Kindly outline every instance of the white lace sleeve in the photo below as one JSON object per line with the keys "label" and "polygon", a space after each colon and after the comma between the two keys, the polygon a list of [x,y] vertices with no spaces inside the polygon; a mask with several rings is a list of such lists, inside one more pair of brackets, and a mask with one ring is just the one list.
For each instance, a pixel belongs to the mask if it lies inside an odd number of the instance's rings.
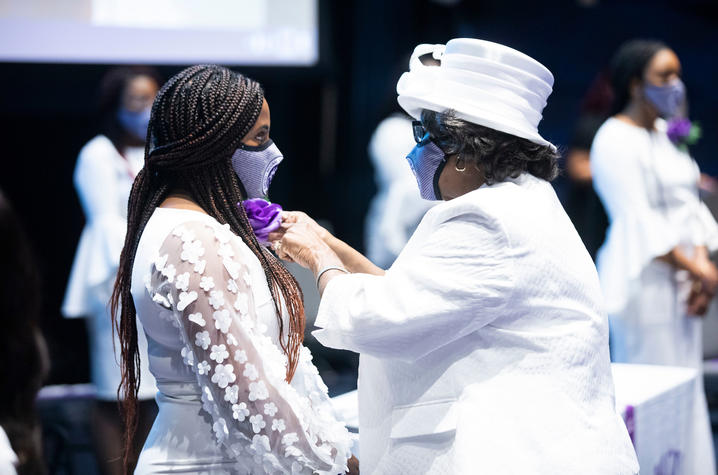
{"label": "white lace sleeve", "polygon": [[255,473],[314,473],[329,474],[344,473],[349,452],[349,439],[345,429],[323,405],[313,406],[311,400],[285,381],[286,359],[280,347],[260,330],[261,324],[257,324],[252,285],[267,285],[263,282],[252,282],[242,258],[241,240],[224,227],[193,221],[178,227],[167,237],[153,266],[152,285],[155,301],[171,309],[184,342],[182,353],[184,361],[193,368],[202,392],[203,408],[212,416],[215,437],[237,458],[239,464]]}

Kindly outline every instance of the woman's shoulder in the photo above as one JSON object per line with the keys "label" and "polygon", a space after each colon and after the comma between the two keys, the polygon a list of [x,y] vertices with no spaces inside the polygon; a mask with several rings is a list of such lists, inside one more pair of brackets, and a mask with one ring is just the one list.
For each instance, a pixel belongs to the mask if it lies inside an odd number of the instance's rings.
{"label": "woman's shoulder", "polygon": [[103,135],[101,134],[94,137],[85,144],[80,151],[79,156],[81,159],[87,157],[98,157],[105,158],[118,156],[119,154],[111,140]]}
{"label": "woman's shoulder", "polygon": [[637,126],[632,125],[615,118],[609,118],[599,129],[596,134],[593,141],[590,152],[590,157],[593,167],[604,165],[608,166],[617,163],[621,163],[630,158],[640,156],[641,152],[646,146],[646,141],[649,137],[646,131]]}
{"label": "woman's shoulder", "polygon": [[216,258],[222,261],[227,257],[232,257],[247,265],[251,252],[242,238],[233,231],[229,224],[221,223],[214,217],[199,211],[169,208],[158,208],[152,218],[154,222],[147,225],[146,229],[151,234],[150,239],[154,242],[153,246],[158,250],[162,248],[175,249],[183,253],[201,252],[208,259]]}
{"label": "woman's shoulder", "polygon": [[610,117],[600,126],[593,140],[592,147],[592,151],[597,146],[613,145],[623,147],[629,147],[646,135],[644,130],[637,126],[632,125],[614,117]]}
{"label": "woman's shoulder", "polygon": [[162,249],[173,249],[173,255],[167,257],[172,260],[181,259],[180,253],[203,254],[211,255],[210,249],[218,250],[225,244],[231,241],[236,235],[230,230],[229,225],[223,225],[215,218],[202,212],[184,209],[166,208],[157,208],[146,225],[141,236],[135,260],[135,268],[146,270],[158,257],[162,253]]}
{"label": "woman's shoulder", "polygon": [[171,236],[180,237],[185,241],[190,239],[190,236],[194,236],[193,240],[197,239],[206,240],[211,236],[223,235],[226,234],[228,240],[233,234],[227,224],[223,225],[216,218],[203,212],[189,209],[169,208],[164,208],[158,207],[146,225],[145,232],[154,235],[157,241],[161,243]]}
{"label": "woman's shoulder", "polygon": [[488,226],[493,223],[497,222],[497,218],[500,214],[496,208],[498,204],[497,200],[502,200],[496,195],[501,195],[510,194],[511,185],[498,184],[490,186],[484,185],[477,189],[451,200],[442,202],[430,209],[426,214],[426,219],[430,219],[436,227],[446,222],[450,222],[472,221],[482,223]]}
{"label": "woman's shoulder", "polygon": [[438,205],[430,210],[426,216],[433,215],[434,222],[438,224],[449,221],[468,221],[479,225],[483,228],[505,233],[524,220],[534,216],[543,215],[549,210],[555,209],[558,202],[552,184],[528,173],[524,173],[517,177],[508,179],[502,182],[490,185],[484,185],[475,190],[450,201]]}

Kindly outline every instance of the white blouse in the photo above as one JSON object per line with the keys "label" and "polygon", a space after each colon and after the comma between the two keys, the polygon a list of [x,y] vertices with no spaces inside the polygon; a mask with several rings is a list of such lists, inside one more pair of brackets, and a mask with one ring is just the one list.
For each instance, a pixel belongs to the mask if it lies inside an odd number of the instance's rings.
{"label": "white blouse", "polygon": [[106,136],[98,135],[87,143],[80,152],[74,174],[74,182],[84,213],[86,223],[79,242],[67,288],[62,310],[65,317],[70,318],[84,317],[95,313],[98,305],[106,306],[110,296],[124,242],[127,224],[127,203],[134,178],[144,164],[144,150],[136,147],[127,149],[125,159]]}
{"label": "white blouse", "polygon": [[[195,211],[157,208],[144,230],[134,264],[132,293],[139,317],[147,334],[150,368],[158,383],[160,413],[140,458],[138,473],[152,473],[160,467],[177,469],[183,462],[189,471],[223,469],[215,473],[343,473],[349,453],[350,439],[344,425],[336,420],[324,384],[312,362],[310,351],[302,346],[300,361],[291,383],[285,381],[287,359],[282,350],[274,303],[261,264],[240,238],[211,217]],[[206,422],[195,418],[200,407],[209,418]],[[284,314],[285,338],[289,324]],[[183,425],[178,419],[189,421]]]}
{"label": "white blouse", "polygon": [[527,174],[479,189],[431,208],[392,267],[382,276],[359,274],[337,276],[328,283],[321,301],[314,334],[323,345],[360,353],[359,384],[359,423],[362,473],[378,474],[417,473],[446,474],[632,474],[638,471],[635,453],[622,420],[615,410],[613,385],[608,352],[607,322],[594,265],[549,183]]}
{"label": "white blouse", "polygon": [[666,133],[666,122],[659,119],[656,123],[656,130],[651,132],[610,117],[602,126],[594,139],[591,152],[591,164],[594,186],[606,208],[610,221],[606,239],[596,259],[609,314],[619,314],[626,306],[632,295],[640,291],[639,277],[649,263],[678,246],[684,246],[690,254],[693,246],[706,246],[711,250],[718,249],[718,225],[698,194],[699,169],[694,160],[670,141]]}

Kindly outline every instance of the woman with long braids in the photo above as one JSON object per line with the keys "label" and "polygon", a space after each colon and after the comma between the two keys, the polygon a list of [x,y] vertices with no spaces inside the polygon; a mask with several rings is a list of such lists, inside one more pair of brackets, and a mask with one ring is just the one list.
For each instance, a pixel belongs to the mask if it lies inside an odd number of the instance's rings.
{"label": "woman with long braids", "polygon": [[[343,425],[334,418],[325,386],[312,363],[309,351],[303,346],[304,312],[299,286],[279,261],[257,241],[241,201],[264,196],[282,155],[269,137],[271,115],[260,84],[220,66],[190,66],[169,80],[158,94],[152,108],[144,166],[134,182],[128,206],[128,229],[112,300],[113,316],[121,340],[124,404],[126,422],[125,469],[130,472],[130,447],[136,424],[140,358],[148,358],[150,369],[157,381],[159,413],[140,456],[135,473],[314,473],[333,474],[345,472],[351,439]],[[148,355],[139,355],[136,316],[142,324],[148,340]]]}

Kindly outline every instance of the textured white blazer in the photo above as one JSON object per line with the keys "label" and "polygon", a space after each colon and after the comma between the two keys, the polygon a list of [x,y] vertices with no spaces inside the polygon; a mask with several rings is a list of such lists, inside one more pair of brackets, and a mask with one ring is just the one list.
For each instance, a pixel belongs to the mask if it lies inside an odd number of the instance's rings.
{"label": "textured white blazer", "polygon": [[393,266],[382,276],[355,274],[333,278],[323,294],[314,334],[323,345],[360,352],[359,396],[360,460],[363,474],[633,474],[639,472],[636,457],[622,419],[616,414],[608,348],[607,325],[596,269],[549,183],[525,173],[518,178],[482,188],[430,209]]}

